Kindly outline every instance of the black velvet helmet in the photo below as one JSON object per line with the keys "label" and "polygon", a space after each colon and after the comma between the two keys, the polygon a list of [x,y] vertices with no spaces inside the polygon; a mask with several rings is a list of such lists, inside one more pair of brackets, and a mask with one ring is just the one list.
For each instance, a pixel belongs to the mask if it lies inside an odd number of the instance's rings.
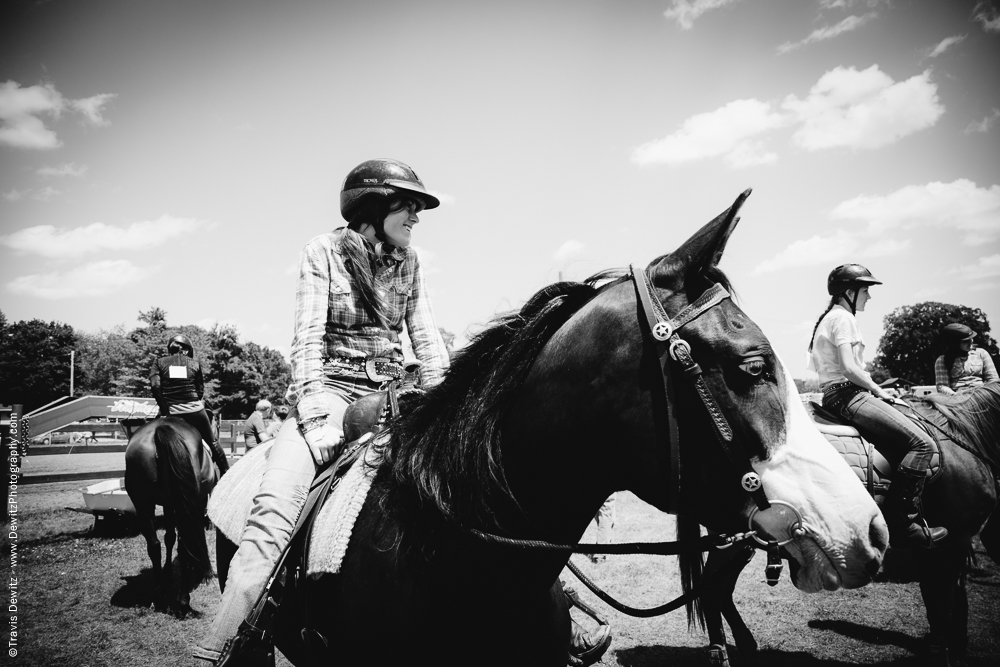
{"label": "black velvet helmet", "polygon": [[193,359],[193,346],[190,340],[183,334],[178,334],[171,338],[167,346],[168,353],[175,354],[179,349],[184,349],[184,353]]}
{"label": "black velvet helmet", "polygon": [[883,284],[875,278],[868,269],[859,264],[845,264],[836,268],[829,274],[827,282],[828,295],[834,296],[843,293],[849,289],[857,289],[869,285]]}
{"label": "black velvet helmet", "polygon": [[421,180],[409,166],[396,160],[388,159],[377,159],[364,162],[353,169],[345,178],[340,195],[340,205],[343,218],[349,222],[360,205],[371,197],[387,197],[400,194],[410,195],[422,202],[425,209],[431,209],[440,205],[439,199],[428,193]]}

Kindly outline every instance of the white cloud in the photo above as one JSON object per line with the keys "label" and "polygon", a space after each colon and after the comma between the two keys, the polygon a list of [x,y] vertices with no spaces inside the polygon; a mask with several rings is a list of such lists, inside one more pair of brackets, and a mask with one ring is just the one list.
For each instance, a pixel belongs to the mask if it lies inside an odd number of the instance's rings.
{"label": "white cloud", "polygon": [[9,191],[2,194],[3,198],[7,201],[13,202],[18,201],[22,199],[30,193],[30,190],[21,190],[13,189]]}
{"label": "white cloud", "polygon": [[91,97],[75,100],[69,100],[69,106],[80,113],[90,125],[100,127],[110,125],[110,122],[105,119],[102,114],[104,106],[117,96],[113,94],[99,94]]}
{"label": "white cloud", "polygon": [[19,277],[7,284],[7,289],[13,293],[52,300],[87,297],[103,296],[132,285],[150,277],[158,269],[149,267],[141,269],[127,260],[103,260],[72,269],[63,274],[58,273],[36,274]]}
{"label": "white cloud", "polygon": [[733,3],[739,0],[672,0],[672,7],[664,12],[664,16],[668,19],[676,19],[681,28],[687,30],[692,28],[695,20],[704,13]]}
{"label": "white cloud", "polygon": [[993,255],[982,257],[974,264],[970,266],[964,266],[949,272],[950,275],[956,275],[963,280],[974,280],[979,281],[988,278],[992,278],[1000,276],[1000,252]]}
{"label": "white cloud", "polygon": [[802,124],[792,137],[796,144],[808,150],[842,147],[857,149],[874,149],[890,144],[906,136],[932,126],[945,111],[937,96],[937,86],[931,82],[929,70],[898,83],[873,65],[866,70],[838,67],[822,76],[803,101],[790,94],[781,106],[797,116]]}
{"label": "white cloud", "polygon": [[[885,196],[862,195],[843,202],[832,209],[829,216],[832,221],[853,221],[865,223],[861,228],[841,225],[833,234],[795,241],[773,258],[763,261],[754,268],[755,275],[794,267],[840,263],[901,254],[910,247],[911,234],[888,233],[900,229],[911,230],[922,227],[943,228],[964,233],[963,244],[974,245],[993,242],[1000,238],[1000,184],[982,189],[964,178],[948,184],[936,182],[907,186]],[[992,276],[994,269],[1000,275],[1000,255],[982,258],[978,264],[964,269],[970,278]]]}
{"label": "white cloud", "polygon": [[580,241],[571,239],[563,243],[553,254],[553,260],[558,263],[563,263],[574,257],[579,255],[585,248],[584,244]]}
{"label": "white cloud", "polygon": [[963,132],[966,134],[979,133],[987,133],[1000,117],[1000,109],[996,108],[993,108],[990,114],[989,114],[981,120],[970,123]]}
{"label": "white cloud", "polygon": [[978,3],[973,10],[973,20],[980,22],[985,32],[1000,32],[1000,13],[988,2],[984,1]]}
{"label": "white cloud", "polygon": [[745,166],[749,164],[773,162],[777,155],[765,153],[760,143],[748,141],[753,137],[786,124],[787,117],[773,110],[771,104],[754,99],[735,100],[714,111],[695,115],[684,121],[680,129],[662,139],[653,141],[640,146],[633,151],[632,161],[641,165],[657,163],[675,164],[724,155],[733,166]]}
{"label": "white cloud", "polygon": [[40,117],[47,115],[57,120],[65,109],[80,113],[88,124],[95,126],[105,126],[110,123],[102,116],[103,107],[116,96],[112,94],[101,94],[77,100],[67,99],[50,83],[22,88],[16,81],[8,80],[0,85],[0,143],[19,148],[44,150],[57,148],[62,145],[55,132],[47,127]]}
{"label": "white cloud", "polygon": [[967,179],[959,179],[951,183],[932,182],[925,185],[910,185],[884,196],[859,196],[841,203],[831,211],[830,217],[835,220],[855,220],[867,223],[867,230],[870,235],[881,235],[894,228],[935,227],[956,230],[964,234],[962,242],[968,245],[987,243],[1000,238],[1000,184],[983,189]]}
{"label": "white cloud", "polygon": [[72,163],[66,163],[56,167],[50,167],[48,166],[38,169],[36,173],[41,176],[54,177],[61,177],[66,176],[81,177],[87,170],[87,165],[81,165],[78,166]]}
{"label": "white cloud", "polygon": [[157,220],[132,223],[126,227],[118,227],[101,223],[97,223],[70,229],[58,229],[50,225],[43,225],[27,228],[0,238],[0,244],[22,253],[36,254],[48,258],[73,258],[92,252],[108,250],[136,250],[152,247],[172,238],[193,232],[211,225],[201,220],[164,216]]}
{"label": "white cloud", "polygon": [[723,156],[730,167],[737,168],[774,163],[778,158],[777,153],[766,149],[763,140],[765,135],[787,126],[797,126],[792,141],[807,150],[841,147],[860,149],[878,148],[933,125],[945,110],[937,98],[937,86],[930,81],[930,71],[897,83],[873,65],[864,71],[839,67],[824,73],[803,100],[789,94],[781,104],[753,99],[735,100],[715,110],[690,116],[670,135],[641,145],[632,150],[631,161],[637,164],[677,164]]}
{"label": "white cloud", "polygon": [[55,133],[47,128],[38,116],[42,114],[48,114],[57,118],[61,112],[64,103],[61,95],[51,84],[47,84],[21,88],[17,82],[9,80],[0,85],[0,143],[20,148],[37,149],[51,149],[62,145]]}
{"label": "white cloud", "polygon": [[777,53],[781,55],[809,44],[830,39],[847,32],[852,31],[862,26],[878,15],[874,13],[869,13],[859,16],[849,16],[832,26],[824,26],[815,30],[805,38],[797,42],[787,42],[777,47]]}
{"label": "white cloud", "polygon": [[963,41],[968,35],[954,35],[956,36],[951,36],[944,39],[927,54],[926,58],[934,58],[946,52],[951,47]]}
{"label": "white cloud", "polygon": [[787,268],[806,266],[818,264],[833,264],[848,256],[852,256],[859,247],[860,242],[857,236],[842,231],[826,237],[814,236],[808,239],[796,241],[773,258],[760,263],[753,269],[753,274],[757,275]]}
{"label": "white cloud", "polygon": [[452,195],[433,190],[427,190],[430,194],[436,197],[440,200],[442,206],[450,205],[454,205],[458,200]]}
{"label": "white cloud", "polygon": [[46,186],[40,190],[34,191],[31,198],[41,201],[46,201],[51,198],[58,195],[62,192],[50,186]]}

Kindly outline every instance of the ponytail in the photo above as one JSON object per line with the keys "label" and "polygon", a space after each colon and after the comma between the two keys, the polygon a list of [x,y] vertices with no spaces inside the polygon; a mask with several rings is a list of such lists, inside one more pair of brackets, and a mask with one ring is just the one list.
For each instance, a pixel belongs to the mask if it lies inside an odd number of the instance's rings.
{"label": "ponytail", "polygon": [[813,329],[808,348],[808,351],[811,353],[813,349],[813,345],[816,333],[820,324],[827,314],[832,310],[840,296],[839,294],[832,296],[829,304],[826,309],[818,319]]}

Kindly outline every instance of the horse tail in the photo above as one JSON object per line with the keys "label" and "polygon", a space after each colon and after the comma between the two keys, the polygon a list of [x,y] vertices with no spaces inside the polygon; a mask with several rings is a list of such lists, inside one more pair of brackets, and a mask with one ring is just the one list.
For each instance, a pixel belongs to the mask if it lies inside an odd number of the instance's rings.
{"label": "horse tail", "polygon": [[[678,559],[683,593],[687,594],[700,585],[703,577],[704,564],[702,554],[682,552]],[[689,517],[678,515],[676,522],[676,535],[679,542],[697,541],[701,536],[701,525]],[[706,621],[700,597],[687,602],[685,606],[687,614],[689,630],[694,630],[696,623],[704,633],[706,629]]]}
{"label": "horse tail", "polygon": [[192,588],[212,576],[212,570],[205,533],[205,513],[207,501],[201,487],[201,481],[193,459],[202,445],[199,434],[186,434],[175,425],[165,422],[156,429],[154,440],[161,463],[160,469],[165,473],[166,500],[174,515],[178,539],[178,555],[187,557],[181,559],[182,567],[186,562]]}

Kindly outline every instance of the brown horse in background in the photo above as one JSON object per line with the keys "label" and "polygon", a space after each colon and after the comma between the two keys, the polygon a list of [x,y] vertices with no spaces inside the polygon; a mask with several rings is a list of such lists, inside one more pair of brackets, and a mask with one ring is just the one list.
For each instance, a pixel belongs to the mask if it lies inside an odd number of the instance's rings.
{"label": "brown horse in background", "polygon": [[[952,396],[930,396],[923,399],[907,399],[913,408],[901,408],[904,413],[916,412],[916,421],[924,424],[940,445],[940,468],[928,479],[922,499],[926,521],[931,525],[944,526],[949,530],[948,537],[933,549],[913,551],[911,555],[920,573],[919,581],[930,629],[928,650],[935,665],[947,666],[963,656],[968,646],[968,603],[965,572],[973,538],[983,529],[983,542],[993,560],[1000,563],[1000,540],[989,539],[994,534],[1000,535],[1000,515],[993,513],[997,504],[1000,463],[1000,383],[992,383]],[[724,584],[714,589],[701,600],[701,609],[689,609],[689,621],[701,620],[709,635],[713,665],[729,666],[722,617],[728,622],[744,665],[756,664],[757,643],[735,607],[732,596],[741,569],[736,569]],[[704,568],[711,573],[737,558],[749,563],[754,552],[746,550],[712,551]]]}
{"label": "brown horse in background", "polygon": [[[157,605],[164,603],[181,617],[190,611],[190,591],[213,574],[206,541],[206,507],[209,495],[217,480],[217,471],[211,456],[198,431],[182,419],[171,417],[160,417],[143,424],[130,438],[126,453],[125,488],[136,510],[141,532],[146,541],[157,591]],[[155,509],[158,504],[164,508],[166,556],[161,565],[161,546],[154,523]],[[176,596],[169,596],[173,589],[172,553],[175,541],[179,536],[178,555],[181,574]],[[214,433],[218,434],[219,418],[209,411]]]}

